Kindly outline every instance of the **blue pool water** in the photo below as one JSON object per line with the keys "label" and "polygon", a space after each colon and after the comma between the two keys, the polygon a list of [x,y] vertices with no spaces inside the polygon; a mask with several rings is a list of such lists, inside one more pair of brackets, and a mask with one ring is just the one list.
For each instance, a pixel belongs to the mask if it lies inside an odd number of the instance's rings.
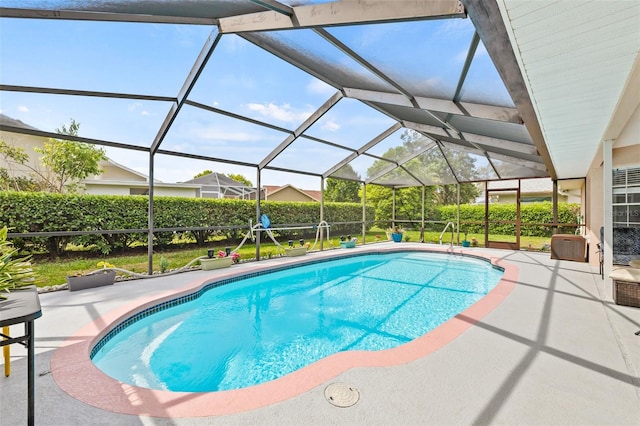
{"label": "blue pool water", "polygon": [[352,350],[378,350],[396,347],[427,333],[465,309],[488,293],[500,279],[502,271],[479,259],[435,253],[403,252],[399,253],[364,255],[310,264],[244,279],[204,291],[201,296],[141,318],[99,343],[92,359],[103,372],[122,382],[153,389],[196,392],[237,389],[273,380],[337,352]]}

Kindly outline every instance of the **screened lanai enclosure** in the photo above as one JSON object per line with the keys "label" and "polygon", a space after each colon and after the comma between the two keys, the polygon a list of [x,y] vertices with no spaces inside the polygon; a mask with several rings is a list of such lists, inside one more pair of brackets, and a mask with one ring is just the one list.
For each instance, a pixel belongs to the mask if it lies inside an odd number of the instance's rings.
{"label": "screened lanai enclosure", "polygon": [[[398,188],[538,177],[558,179],[504,25],[495,16],[498,7],[492,2],[445,0],[404,1],[240,0],[154,0],[139,2],[124,0],[62,0],[30,1],[4,0],[0,9],[2,45],[2,112],[29,105],[31,114],[40,116],[36,127],[3,125],[1,130],[44,137],[59,137],[54,129],[71,117],[82,124],[80,135],[68,139],[106,147],[112,155],[142,158],[150,182],[149,239],[153,233],[153,183],[163,170],[188,159],[243,167],[255,176],[258,188],[270,173],[284,172],[319,178],[322,188],[326,179],[335,178]],[[455,158],[462,152],[471,160],[463,163]],[[259,199],[255,219],[261,217]]]}

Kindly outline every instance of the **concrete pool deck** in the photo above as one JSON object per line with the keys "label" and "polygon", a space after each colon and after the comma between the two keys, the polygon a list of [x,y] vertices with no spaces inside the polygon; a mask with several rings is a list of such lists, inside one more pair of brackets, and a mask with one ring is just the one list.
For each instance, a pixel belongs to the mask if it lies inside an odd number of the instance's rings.
{"label": "concrete pool deck", "polygon": [[[456,338],[433,352],[396,366],[350,368],[333,378],[325,379],[301,394],[262,407],[227,415],[198,417],[196,411],[204,394],[186,394],[181,400],[168,403],[156,401],[159,411],[155,416],[117,413],[86,404],[62,391],[51,373],[53,355],[58,347],[88,338],[81,333],[92,323],[104,328],[106,317],[142,298],[150,298],[229,271],[198,271],[166,277],[124,282],[111,286],[71,293],[67,291],[41,294],[43,316],[35,322],[36,340],[36,425],[104,425],[305,424],[598,424],[634,425],[640,422],[640,337],[634,334],[640,327],[640,309],[615,305],[596,267],[574,262],[551,260],[548,253],[519,252],[473,248],[462,250],[470,254],[482,253],[516,266],[519,272],[513,291],[498,305]],[[26,423],[26,353],[19,345],[12,345],[12,374],[10,378],[0,377],[0,425],[21,425]],[[351,408],[338,408],[328,403],[324,396],[325,387],[337,381],[358,388],[361,400]],[[293,261],[287,257],[263,262],[234,265],[233,271],[247,271],[263,264],[273,265]],[[121,393],[133,406],[155,402],[140,400],[132,390],[122,386]],[[175,404],[193,408],[193,417],[171,417]],[[85,380],[85,392],[94,395],[105,394],[101,383]],[[440,249],[436,245],[402,243],[402,248],[414,247]],[[364,246],[375,250],[394,244],[381,243]],[[460,313],[455,321],[473,323],[472,319]],[[308,254],[302,261],[336,253]],[[11,334],[23,332],[18,326]]]}

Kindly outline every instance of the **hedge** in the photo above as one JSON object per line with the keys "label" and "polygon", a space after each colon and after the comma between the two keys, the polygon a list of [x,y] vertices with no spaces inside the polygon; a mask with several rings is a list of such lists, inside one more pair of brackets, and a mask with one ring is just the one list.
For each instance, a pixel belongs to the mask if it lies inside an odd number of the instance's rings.
{"label": "hedge", "polygon": [[[21,233],[55,231],[84,231],[146,229],[148,225],[148,196],[124,196],[61,194],[26,192],[1,192],[0,197],[0,226],[7,225],[11,233]],[[237,226],[237,229],[189,231],[199,244],[204,244],[209,237],[216,232],[232,239],[238,239],[248,232],[250,218],[255,222],[256,212],[255,201],[228,199],[201,199],[178,197],[154,197],[154,228],[181,228],[221,226]],[[54,237],[13,238],[15,246],[23,250],[35,252],[46,251],[52,255],[60,255],[68,243],[94,247],[106,253],[131,247],[135,243],[147,245],[147,233],[118,234]],[[319,223],[320,203],[261,201],[261,212],[270,216],[274,228],[286,224],[312,225]],[[362,206],[357,203],[324,203],[325,220],[330,224],[337,222],[359,222],[362,218]],[[315,229],[302,229],[276,232],[279,238],[315,238]],[[362,226],[358,223],[351,225],[332,225],[331,234],[350,233],[358,236]],[[175,236],[174,232],[154,232],[154,246],[162,247],[169,245]],[[373,217],[373,208],[367,208],[367,217]]]}
{"label": "hedge", "polygon": [[[530,236],[551,237],[553,231],[551,227],[540,225],[527,225],[535,224],[553,223],[553,207],[551,202],[538,202],[534,203],[521,204],[521,235]],[[460,213],[461,231],[471,233],[484,233],[484,223],[485,205],[460,205]],[[509,204],[491,204],[489,211],[489,221],[514,221],[516,217],[516,203]],[[565,224],[577,224],[581,205],[573,203],[558,203],[558,223]],[[440,206],[437,210],[438,220],[445,221],[456,221],[457,206]],[[504,224],[492,224],[490,233],[508,235],[514,233],[514,225]],[[576,227],[562,226],[557,230],[561,233],[574,233]]]}

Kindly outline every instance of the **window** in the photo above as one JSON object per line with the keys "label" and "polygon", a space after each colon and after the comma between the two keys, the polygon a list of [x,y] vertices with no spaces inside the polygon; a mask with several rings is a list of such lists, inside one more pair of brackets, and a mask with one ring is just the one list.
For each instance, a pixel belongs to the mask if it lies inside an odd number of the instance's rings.
{"label": "window", "polygon": [[613,213],[613,225],[620,227],[640,227],[640,167],[633,167],[635,168],[617,169],[613,170],[613,197],[612,201]]}

